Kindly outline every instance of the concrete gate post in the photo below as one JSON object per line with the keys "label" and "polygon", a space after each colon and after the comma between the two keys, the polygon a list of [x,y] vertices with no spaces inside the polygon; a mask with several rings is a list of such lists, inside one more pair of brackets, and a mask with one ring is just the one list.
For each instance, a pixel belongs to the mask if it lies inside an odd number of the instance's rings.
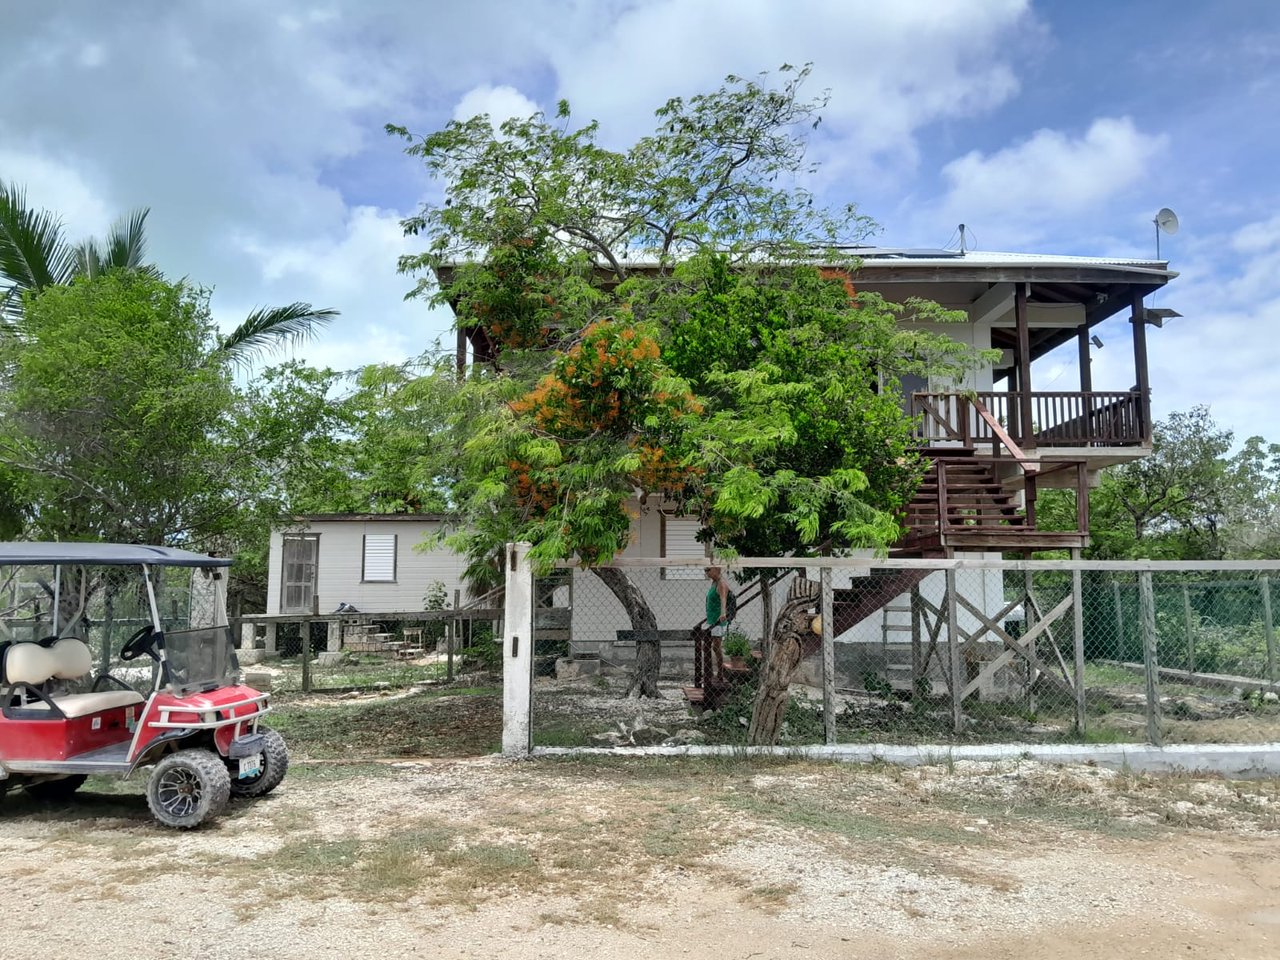
{"label": "concrete gate post", "polygon": [[528,560],[529,543],[511,543],[505,547],[506,588],[505,592],[503,644],[503,724],[502,753],[509,757],[528,757],[532,748],[531,716],[534,642],[533,573]]}

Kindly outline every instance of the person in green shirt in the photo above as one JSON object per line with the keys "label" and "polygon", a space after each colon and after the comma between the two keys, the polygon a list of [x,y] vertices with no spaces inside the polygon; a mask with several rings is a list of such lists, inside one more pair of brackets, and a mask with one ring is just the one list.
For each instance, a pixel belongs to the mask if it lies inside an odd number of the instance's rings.
{"label": "person in green shirt", "polygon": [[712,637],[712,647],[717,677],[723,672],[723,638],[730,624],[729,597],[729,589],[719,566],[706,567],[705,572],[711,583],[706,595],[706,623]]}

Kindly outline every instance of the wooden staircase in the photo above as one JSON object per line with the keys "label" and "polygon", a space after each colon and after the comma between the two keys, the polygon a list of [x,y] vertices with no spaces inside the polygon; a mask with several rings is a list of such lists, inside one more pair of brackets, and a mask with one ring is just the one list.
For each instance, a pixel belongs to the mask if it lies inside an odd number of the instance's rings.
{"label": "wooden staircase", "polygon": [[[833,590],[833,630],[837,637],[868,618],[878,613],[890,602],[908,592],[930,573],[926,570],[873,569],[867,576],[855,579],[853,587]],[[750,667],[733,667],[726,663],[722,671],[717,672],[711,650],[711,636],[702,626],[692,632],[695,649],[695,673],[693,685],[683,688],[684,696],[694,710],[718,709],[737,688],[750,679]],[[805,636],[801,655],[808,658],[821,648],[821,636],[812,633]]]}
{"label": "wooden staircase", "polygon": [[[1082,531],[1042,531],[1035,524],[1036,470],[1024,470],[1019,489],[1012,489],[1001,477],[999,467],[1009,459],[977,455],[972,448],[950,447],[921,450],[933,462],[905,513],[906,535],[891,549],[894,556],[946,557],[953,550],[1013,550],[1026,551],[1084,546],[1088,535]],[[1078,466],[1074,462],[1055,464],[1055,469]]]}

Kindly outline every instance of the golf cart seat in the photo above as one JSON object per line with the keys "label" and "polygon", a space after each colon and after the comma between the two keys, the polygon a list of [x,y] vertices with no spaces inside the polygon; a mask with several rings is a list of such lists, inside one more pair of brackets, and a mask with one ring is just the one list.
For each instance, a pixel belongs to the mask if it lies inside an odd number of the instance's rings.
{"label": "golf cart seat", "polygon": [[[21,642],[8,645],[3,652],[3,659],[0,663],[0,686],[7,687],[22,683],[39,690],[51,680],[76,680],[88,674],[93,666],[89,648],[79,638],[63,637],[47,647],[38,642]],[[145,698],[134,690],[112,690],[99,692],[53,694],[52,700],[66,718],[80,717],[106,710],[142,703]],[[48,709],[48,703],[34,701],[26,705],[30,709]]]}

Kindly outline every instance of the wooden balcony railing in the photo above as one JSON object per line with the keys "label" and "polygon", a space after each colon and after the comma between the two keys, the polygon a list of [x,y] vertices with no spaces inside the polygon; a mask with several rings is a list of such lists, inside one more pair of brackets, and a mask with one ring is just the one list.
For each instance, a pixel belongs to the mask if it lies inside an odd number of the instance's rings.
{"label": "wooden balcony railing", "polygon": [[[956,440],[967,446],[990,444],[994,449],[1004,445],[995,428],[996,424],[1003,426],[1009,438],[1020,446],[1138,446],[1150,441],[1149,427],[1144,423],[1142,397],[1139,391],[1103,392],[1031,392],[1032,422],[1028,431],[1020,424],[1022,395],[1016,392],[923,392],[911,394],[911,413],[920,418],[919,435],[922,440]],[[991,415],[984,418],[979,408]]]}

